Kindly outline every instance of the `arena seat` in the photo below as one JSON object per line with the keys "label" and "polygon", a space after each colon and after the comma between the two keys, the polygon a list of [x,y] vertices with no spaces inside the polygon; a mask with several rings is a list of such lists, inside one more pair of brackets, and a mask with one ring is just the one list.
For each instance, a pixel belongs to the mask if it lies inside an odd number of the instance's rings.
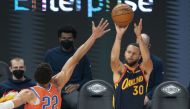
{"label": "arena seat", "polygon": [[185,88],[179,83],[175,81],[166,81],[168,82],[164,82],[161,84],[156,88],[154,93],[153,96],[151,104],[151,109],[189,109],[189,94],[186,88]]}
{"label": "arena seat", "polygon": [[2,81],[8,78],[11,73],[9,69],[9,67],[7,63],[2,61],[0,61],[0,72],[1,78],[0,76],[0,81]]}
{"label": "arena seat", "polygon": [[91,81],[90,81],[83,85],[79,93],[79,96],[78,109],[113,109],[112,104],[113,93],[114,91],[113,87],[108,83],[102,80],[93,80]]}

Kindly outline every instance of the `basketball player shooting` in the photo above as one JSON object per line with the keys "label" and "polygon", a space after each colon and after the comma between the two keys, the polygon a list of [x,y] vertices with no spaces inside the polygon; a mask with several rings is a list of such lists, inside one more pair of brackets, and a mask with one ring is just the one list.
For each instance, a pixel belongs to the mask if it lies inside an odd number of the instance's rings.
{"label": "basketball player shooting", "polygon": [[101,37],[111,29],[106,29],[108,25],[108,24],[107,20],[105,20],[101,19],[100,23],[96,27],[93,21],[92,24],[92,33],[90,37],[84,44],[79,47],[75,53],[66,63],[58,74],[52,77],[51,78],[52,73],[51,68],[48,64],[43,64],[39,65],[35,73],[35,80],[37,81],[38,85],[30,88],[31,89],[25,89],[21,91],[18,95],[11,100],[1,103],[0,104],[0,109],[12,109],[17,107],[23,104],[25,104],[25,109],[60,109],[61,107],[61,90],[68,81],[70,78],[75,67],[79,61],[87,52],[90,49],[97,39]]}
{"label": "basketball player shooting", "polygon": [[[149,51],[143,40],[141,36],[142,26],[142,19],[140,19],[140,21],[137,26],[136,22],[134,25],[134,31],[136,35],[137,40],[139,41],[139,45],[135,43],[132,43],[127,46],[124,54],[125,58],[125,64],[122,63],[119,58],[122,38],[124,34],[128,27],[129,26],[123,27],[123,28],[117,25],[115,25],[116,31],[116,35],[114,44],[112,49],[111,56],[111,68],[113,72],[113,80],[115,84],[114,103],[115,109],[143,109],[144,103],[144,98],[146,93],[146,89],[150,74],[152,70],[153,66],[150,57]],[[138,64],[139,59],[142,57],[143,61],[141,65]]]}

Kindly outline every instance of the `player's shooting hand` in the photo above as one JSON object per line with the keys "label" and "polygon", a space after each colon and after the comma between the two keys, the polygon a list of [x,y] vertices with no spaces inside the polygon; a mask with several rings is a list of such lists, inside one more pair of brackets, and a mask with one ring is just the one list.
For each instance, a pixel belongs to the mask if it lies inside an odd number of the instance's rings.
{"label": "player's shooting hand", "polygon": [[123,27],[119,27],[119,26],[115,24],[116,34],[117,34],[116,37],[121,40],[123,36],[123,35],[127,29],[128,27],[129,26]]}
{"label": "player's shooting hand", "polygon": [[137,38],[141,37],[142,25],[142,18],[141,18],[138,24],[138,26],[135,22],[134,25],[134,31],[136,35]]}
{"label": "player's shooting hand", "polygon": [[96,39],[102,36],[106,33],[110,31],[110,29],[105,29],[107,28],[109,24],[107,20],[105,20],[102,18],[98,25],[99,26],[95,26],[95,24],[93,20],[92,23],[92,34]]}

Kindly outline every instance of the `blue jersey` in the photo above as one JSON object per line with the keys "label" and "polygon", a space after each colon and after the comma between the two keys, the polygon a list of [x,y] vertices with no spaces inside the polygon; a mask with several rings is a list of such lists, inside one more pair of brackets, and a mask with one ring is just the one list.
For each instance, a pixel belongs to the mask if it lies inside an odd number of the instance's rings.
{"label": "blue jersey", "polygon": [[115,84],[114,103],[115,109],[143,109],[144,104],[144,100],[146,92],[147,87],[147,83],[144,77],[144,70],[139,65],[136,69],[132,70],[131,69],[131,68],[125,64],[126,70],[126,72],[122,75],[120,80],[119,82]]}

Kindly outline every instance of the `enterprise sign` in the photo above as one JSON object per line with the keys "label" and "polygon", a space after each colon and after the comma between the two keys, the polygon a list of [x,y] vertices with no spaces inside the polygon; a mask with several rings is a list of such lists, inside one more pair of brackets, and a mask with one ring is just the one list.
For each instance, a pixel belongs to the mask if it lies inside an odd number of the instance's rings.
{"label": "enterprise sign", "polygon": [[[66,12],[80,12],[83,6],[88,6],[84,9],[88,9],[86,10],[87,14],[87,17],[93,17],[93,14],[96,13],[104,11],[108,12],[112,9],[110,9],[110,4],[111,4],[110,0],[85,0],[87,1],[87,5],[81,3],[82,0],[40,0],[41,2],[41,11],[48,11],[57,12],[61,11]],[[137,2],[135,2],[131,0],[116,0],[117,3],[126,3],[132,7],[133,11],[135,11],[138,9],[142,12],[152,12],[153,2],[153,0],[137,0]],[[34,11],[37,7],[37,0],[14,0],[14,10],[17,11],[29,11],[33,10]],[[27,3],[31,4],[32,5],[28,7],[22,4]]]}

